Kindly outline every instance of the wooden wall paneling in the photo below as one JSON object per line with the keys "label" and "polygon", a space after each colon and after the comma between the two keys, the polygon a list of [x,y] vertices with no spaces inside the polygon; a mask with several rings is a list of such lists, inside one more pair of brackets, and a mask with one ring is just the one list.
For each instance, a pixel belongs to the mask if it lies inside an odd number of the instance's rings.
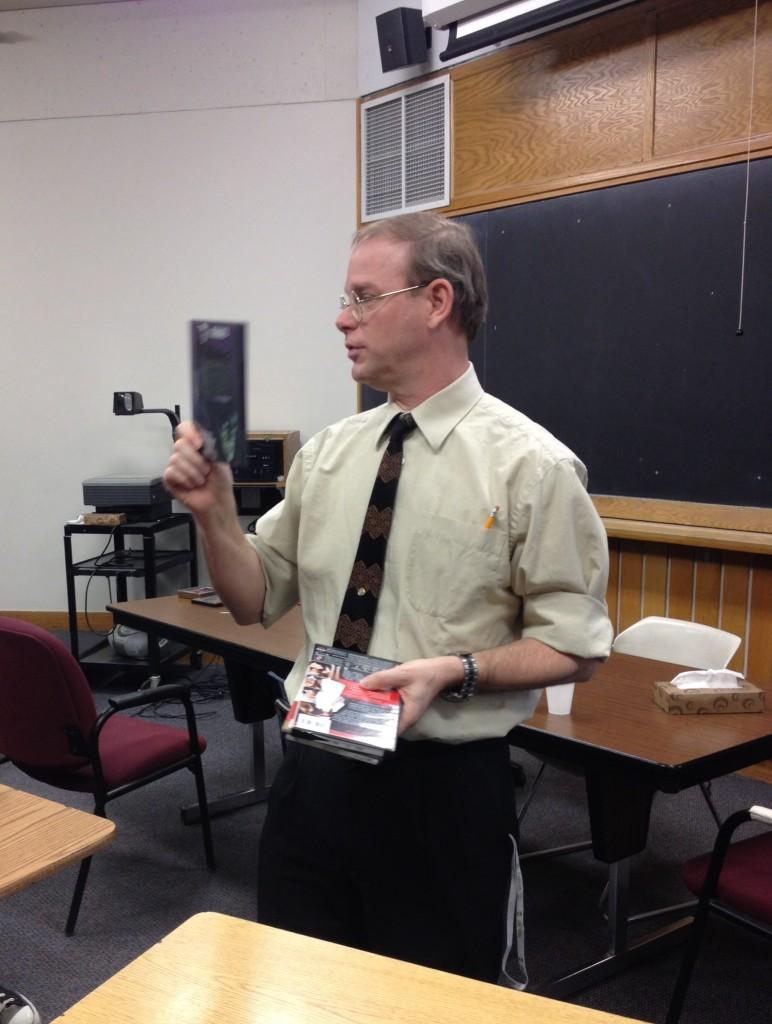
{"label": "wooden wall paneling", "polygon": [[[761,508],[668,500],[663,499],[592,494],[593,502],[600,515],[610,519],[635,520],[679,526],[691,526],[728,532],[772,534],[772,508]],[[720,537],[718,543],[709,546],[721,547]]]}
{"label": "wooden wall paneling", "polygon": [[662,616],[666,615],[668,568],[667,546],[663,544],[649,544],[644,549],[643,605],[642,610],[642,616],[658,615]]}
{"label": "wooden wall paneling", "polygon": [[718,627],[720,615],[721,579],[721,558],[720,553],[709,549],[700,549],[695,552],[694,608],[693,617],[695,621]]}
{"label": "wooden wall paneling", "polygon": [[[453,177],[452,212],[479,210],[745,159],[747,148],[750,72],[753,29],[753,0],[652,0],[606,14],[602,20],[581,23],[520,43],[453,68]],[[772,0],[762,0],[759,12],[752,156],[772,154]]]}
{"label": "wooden wall paneling", "polygon": [[669,551],[670,566],[667,611],[668,617],[692,620],[694,572],[694,550],[688,547],[670,546]]}
{"label": "wooden wall paneling", "polygon": [[644,87],[645,106],[642,141],[641,160],[645,163],[651,160],[654,152],[654,141],[656,98],[656,55],[657,45],[656,22],[656,11],[649,11],[645,16],[645,37],[648,50],[646,57],[646,66]]}
{"label": "wooden wall paneling", "polygon": [[619,630],[618,623],[619,577],[620,558],[619,549],[620,541],[611,539],[609,543],[609,577],[606,598],[609,618],[612,624],[615,637]]}
{"label": "wooden wall paneling", "polygon": [[[701,0],[700,4],[663,6],[657,15],[656,103],[654,129],[654,156],[659,157],[684,153],[705,147],[747,140],[754,19],[754,0]],[[759,7],[753,135],[760,136],[772,131],[772,4],[764,1]]]}
{"label": "wooden wall paneling", "polygon": [[[748,679],[762,683],[772,683],[772,559],[764,556],[753,555],[751,559],[750,574],[750,605],[747,637],[748,653],[745,675]],[[772,784],[772,761],[767,760],[749,768],[739,773]]]}
{"label": "wooden wall paneling", "polygon": [[735,671],[746,672],[747,644],[746,632],[747,628],[750,567],[751,555],[733,552],[723,554],[723,570],[721,612],[719,627],[743,637],[743,641],[728,666]]}
{"label": "wooden wall paneling", "polygon": [[643,570],[643,545],[628,541],[620,541],[619,596],[619,612],[618,631],[623,630],[641,618],[642,602]]}
{"label": "wooden wall paneling", "polygon": [[753,556],[751,586],[750,619],[748,626],[748,651],[747,678],[764,682],[772,682],[772,558]]}
{"label": "wooden wall paneling", "polygon": [[649,66],[653,55],[647,37],[647,19],[641,15],[621,21],[611,19],[602,26],[586,24],[559,31],[457,69],[453,72],[453,206],[460,209],[499,196],[525,194],[549,184],[607,169],[639,165],[642,160],[650,117],[651,85]]}

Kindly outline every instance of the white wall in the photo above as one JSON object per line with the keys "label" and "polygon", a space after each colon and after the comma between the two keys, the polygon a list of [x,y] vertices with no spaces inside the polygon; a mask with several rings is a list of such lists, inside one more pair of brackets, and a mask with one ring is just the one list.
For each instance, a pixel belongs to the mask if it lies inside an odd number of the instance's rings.
{"label": "white wall", "polygon": [[[355,120],[357,15],[356,0],[136,0],[120,3],[0,13],[0,193],[0,419],[2,486],[0,501],[0,609],[57,610],[66,606],[61,526],[83,509],[81,480],[113,473],[161,473],[170,447],[170,428],[165,416],[118,418],[111,413],[113,390],[140,390],[148,407],[180,405],[189,412],[188,320],[195,318],[246,320],[250,326],[249,426],[254,429],[298,428],[304,440],[326,423],[355,411],[356,393],[333,321],[355,218]],[[108,594],[102,580],[89,597],[89,608],[101,609]]]}

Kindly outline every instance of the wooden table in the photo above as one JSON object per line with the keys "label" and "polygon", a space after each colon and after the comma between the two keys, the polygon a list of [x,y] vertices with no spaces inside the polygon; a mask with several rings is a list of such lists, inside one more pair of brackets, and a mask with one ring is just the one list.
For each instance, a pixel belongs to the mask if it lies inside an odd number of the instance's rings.
{"label": "wooden table", "polygon": [[[209,799],[210,816],[231,812],[264,800],[267,794],[263,721],[274,717],[274,692],[265,674],[272,671],[284,678],[303,646],[304,631],[299,607],[294,607],[268,629],[258,624],[246,626],[238,625],[226,609],[194,604],[189,600],[171,596],[123,602],[107,606],[115,622],[219,656],[224,659],[236,720],[252,725],[252,774],[250,785],[239,792]],[[183,809],[183,820],[189,824],[198,822],[198,809],[196,805]]]}
{"label": "wooden table", "polygon": [[653,682],[670,679],[684,667],[629,655],[612,654],[588,683],[577,684],[570,716],[549,715],[543,698],[532,717],[510,733],[510,742],[541,758],[569,765],[585,775],[594,856],[609,864],[610,889],[608,950],[605,956],[541,987],[552,995],[566,995],[619,970],[636,959],[683,940],[683,928],[691,919],[681,921],[630,944],[626,930],[630,858],[646,847],[653,794],[658,791],[674,793],[772,757],[772,687],[767,692],[767,711],[757,713],[680,716],[666,714],[653,703]]}
{"label": "wooden table", "polygon": [[111,612],[116,623],[130,626],[178,641],[189,646],[197,646],[210,653],[245,664],[265,665],[272,658],[283,665],[294,662],[303,644],[303,626],[299,605],[293,608],[268,629],[258,624],[243,626],[237,624],[226,608],[195,604],[190,600],[172,596],[167,596],[129,601],[108,605],[107,610]]}
{"label": "wooden table", "polygon": [[[0,899],[23,889],[63,868],[92,854],[113,841],[115,834],[115,824],[108,819],[73,808],[0,784]],[[27,1001],[27,1005],[35,1013],[34,1006]]]}
{"label": "wooden table", "polygon": [[24,888],[89,855],[112,842],[115,835],[115,824],[110,820],[33,795],[0,784],[0,899]]}
{"label": "wooden table", "polygon": [[396,1024],[601,1024],[622,1024],[627,1018],[530,995],[214,913],[202,913],[189,920],[58,1018],[51,1024],[161,1024],[210,1024],[214,1021],[243,1024],[369,1024],[386,1021]]}

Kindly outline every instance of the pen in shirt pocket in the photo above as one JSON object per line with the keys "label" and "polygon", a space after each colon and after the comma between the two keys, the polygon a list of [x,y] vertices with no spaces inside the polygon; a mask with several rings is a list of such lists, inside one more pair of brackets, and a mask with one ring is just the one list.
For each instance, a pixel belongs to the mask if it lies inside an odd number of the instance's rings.
{"label": "pen in shirt pocket", "polygon": [[491,510],[484,524],[483,528],[487,530],[491,528],[500,509],[500,505],[494,505]]}

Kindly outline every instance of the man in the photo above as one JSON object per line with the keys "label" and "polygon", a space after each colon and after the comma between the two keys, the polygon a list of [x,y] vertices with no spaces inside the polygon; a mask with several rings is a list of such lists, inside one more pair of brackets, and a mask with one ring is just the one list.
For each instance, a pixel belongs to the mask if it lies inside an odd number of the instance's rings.
{"label": "man", "polygon": [[585,468],[558,440],[515,410],[483,392],[468,358],[468,347],[485,315],[487,292],[481,260],[469,231],[462,224],[425,212],[368,224],[354,238],[338,325],[355,380],[390,393],[387,404],[327,427],[304,446],[292,465],[283,502],[259,520],[255,537],[244,537],[238,524],[227,465],[206,463],[199,453],[200,438],[193,424],[182,425],[165,477],[167,488],[195,514],[213,582],[237,621],[270,623],[300,599],[307,643],[286,684],[290,698],[298,691],[313,643],[333,643],[372,488],[394,414],[410,410],[416,426],[407,436],[368,652],[401,663],[366,680],[372,688],[398,688],[403,705],[399,751],[377,768],[306,747],[292,748],[279,771],[262,835],[258,887],[258,917],[270,924],[489,981],[497,981],[508,951],[508,896],[517,877],[514,805],[506,733],[532,713],[542,686],[589,678],[597,660],[608,655],[612,634],[605,607],[607,548],[605,533],[584,486]]}

